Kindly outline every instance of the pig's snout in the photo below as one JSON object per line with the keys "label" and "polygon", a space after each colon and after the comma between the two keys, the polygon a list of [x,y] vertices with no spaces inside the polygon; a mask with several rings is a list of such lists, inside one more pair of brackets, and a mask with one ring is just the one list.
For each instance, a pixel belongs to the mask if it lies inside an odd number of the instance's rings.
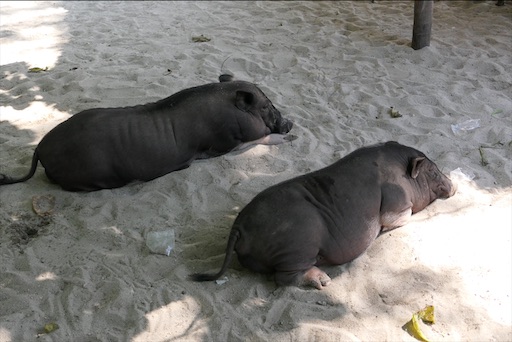
{"label": "pig's snout", "polygon": [[282,134],[286,134],[287,133],[291,130],[293,126],[293,122],[290,122],[292,121],[286,119],[282,119],[278,127],[278,133]]}

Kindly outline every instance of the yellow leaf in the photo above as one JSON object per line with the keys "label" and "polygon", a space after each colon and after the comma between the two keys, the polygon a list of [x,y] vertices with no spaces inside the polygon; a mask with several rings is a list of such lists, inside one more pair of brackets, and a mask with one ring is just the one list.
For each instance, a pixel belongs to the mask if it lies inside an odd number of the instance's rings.
{"label": "yellow leaf", "polygon": [[29,70],[28,71],[32,73],[38,73],[43,71],[47,71],[48,69],[48,67],[45,67],[44,69],[37,67],[32,67],[34,68],[29,68]]}
{"label": "yellow leaf", "polygon": [[58,329],[60,327],[55,323],[49,323],[44,326],[44,332],[46,333],[50,333]]}
{"label": "yellow leaf", "polygon": [[424,342],[429,342],[428,338],[425,336],[421,330],[419,320],[421,320],[425,323],[430,324],[435,324],[434,306],[428,304],[424,309],[417,312],[412,315],[412,319],[405,324],[402,328],[406,331],[412,336],[418,340]]}
{"label": "yellow leaf", "polygon": [[419,318],[424,322],[430,324],[434,324],[435,322],[434,308],[432,305],[428,305],[430,306],[426,306],[422,311],[421,309],[418,313]]}
{"label": "yellow leaf", "polygon": [[412,324],[412,329],[413,337],[414,337],[420,341],[426,342],[430,342],[429,341],[425,335],[423,333],[420,328],[418,320],[418,314],[416,313],[414,314],[413,315],[411,320]]}

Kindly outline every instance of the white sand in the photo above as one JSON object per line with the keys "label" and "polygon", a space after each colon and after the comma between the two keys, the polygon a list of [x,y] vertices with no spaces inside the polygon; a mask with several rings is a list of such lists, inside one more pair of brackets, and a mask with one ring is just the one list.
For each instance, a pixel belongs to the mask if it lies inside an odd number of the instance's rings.
{"label": "white sand", "polygon": [[[22,175],[28,170],[34,147],[51,128],[76,112],[93,107],[128,106],[159,100],[187,87],[216,81],[223,61],[230,56],[223,67],[242,79],[257,83],[283,114],[295,122],[292,132],[299,139],[281,146],[259,146],[244,152],[193,163],[192,167],[143,184],[89,193],[69,193],[48,181],[41,166],[27,183],[0,187],[0,341],[415,341],[402,327],[418,309],[434,304],[438,322],[423,329],[428,338],[440,341],[512,341],[511,263],[512,193],[512,2],[497,8],[494,1],[436,2],[431,46],[418,51],[411,50],[413,3],[380,1],[306,2],[101,2],[57,2],[1,2],[0,11],[0,173]],[[393,139],[423,151],[447,173],[459,167],[476,178],[472,181],[459,181],[459,194],[447,200],[435,202],[406,226],[380,237],[365,254],[346,266],[325,268],[334,281],[327,289],[277,288],[272,280],[233,264],[225,284],[189,282],[185,277],[192,272],[217,270],[222,263],[227,237],[235,216],[257,193],[278,182],[328,165],[360,146]],[[144,235],[157,229],[175,229],[176,246],[170,257],[148,253]],[[56,201],[54,214],[45,220],[32,211],[31,202],[35,195],[53,195]],[[453,135],[450,125],[470,119],[480,119],[481,127],[460,136]],[[58,323],[59,330],[37,337],[45,323]],[[191,37],[203,34],[212,41],[193,44]],[[393,119],[388,112],[391,105],[404,116]],[[27,73],[30,67],[50,68],[44,73]],[[487,164],[481,164],[480,146]]]}

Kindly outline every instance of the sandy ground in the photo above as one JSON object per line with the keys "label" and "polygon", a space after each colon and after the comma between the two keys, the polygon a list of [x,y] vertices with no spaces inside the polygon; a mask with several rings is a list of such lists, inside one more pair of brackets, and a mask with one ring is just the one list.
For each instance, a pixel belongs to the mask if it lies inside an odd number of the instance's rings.
{"label": "sandy ground", "polygon": [[[498,8],[493,1],[435,1],[432,46],[418,51],[411,50],[413,7],[412,1],[270,2],[0,2],[0,172],[19,176],[28,170],[34,147],[52,127],[74,114],[87,108],[136,105],[158,100],[185,88],[217,81],[222,64],[238,78],[257,83],[283,115],[294,121],[295,141],[277,146],[257,146],[249,150],[193,163],[191,167],[146,183],[89,193],[71,193],[48,181],[41,166],[27,183],[0,187],[0,341],[416,341],[402,328],[415,312],[430,304],[435,306],[436,324],[421,327],[428,338],[438,341],[512,341],[511,263],[512,193],[512,2]],[[281,181],[328,165],[359,147],[392,139],[423,151],[447,174],[459,167],[467,177],[457,177],[458,193],[448,200],[435,202],[404,227],[382,236],[363,255],[348,265],[324,268],[334,280],[325,290],[276,286],[271,278],[250,272],[235,262],[228,271],[225,284],[188,282],[187,274],[220,268],[229,231],[238,212],[260,191]],[[175,247],[170,256],[151,254],[145,244],[147,233],[157,230],[175,230]],[[33,196],[53,195],[55,210],[49,217],[39,217],[32,209]],[[451,125],[478,118],[481,127],[455,136]],[[59,329],[42,335],[45,324],[56,323]],[[202,34],[212,40],[196,44],[191,38]],[[391,105],[403,115],[398,119],[388,115]],[[49,70],[38,73],[28,73],[33,66]]]}

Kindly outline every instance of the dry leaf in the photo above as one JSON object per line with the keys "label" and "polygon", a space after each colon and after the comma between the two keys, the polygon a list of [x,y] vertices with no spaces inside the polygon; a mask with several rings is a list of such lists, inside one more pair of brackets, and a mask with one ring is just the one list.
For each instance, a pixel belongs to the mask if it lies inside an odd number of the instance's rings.
{"label": "dry leaf", "polygon": [[395,118],[402,117],[402,114],[399,113],[399,111],[394,109],[394,107],[390,107],[390,114],[392,118]]}
{"label": "dry leaf", "polygon": [[49,70],[48,69],[48,67],[42,68],[36,67],[32,67],[34,68],[30,68],[27,70],[31,73],[37,73],[41,72]]}
{"label": "dry leaf", "polygon": [[55,205],[55,200],[54,196],[50,195],[46,195],[42,196],[34,196],[32,199],[32,204],[34,212],[38,215],[42,217],[47,217],[53,214],[53,210]]}
{"label": "dry leaf", "polygon": [[55,323],[49,323],[44,326],[44,332],[48,334],[58,329],[60,327]]}
{"label": "dry leaf", "polygon": [[207,42],[211,41],[211,39],[206,37],[205,36],[201,34],[202,35],[198,36],[192,37],[192,41],[195,42]]}

